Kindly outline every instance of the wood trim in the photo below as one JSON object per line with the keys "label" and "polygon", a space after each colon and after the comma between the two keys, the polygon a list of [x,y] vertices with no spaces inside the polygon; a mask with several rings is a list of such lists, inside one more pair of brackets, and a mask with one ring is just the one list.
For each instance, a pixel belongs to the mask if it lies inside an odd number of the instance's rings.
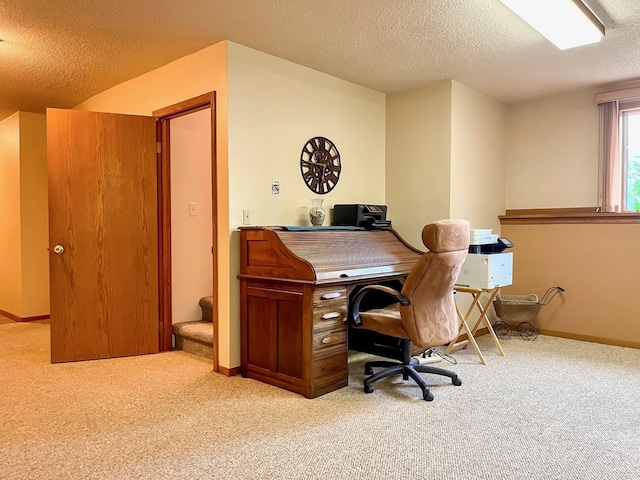
{"label": "wood trim", "polygon": [[167,120],[190,114],[211,107],[215,106],[215,92],[210,92],[154,111],[153,112],[153,116],[159,120]]}
{"label": "wood trim", "polygon": [[593,343],[597,343],[614,346],[640,349],[640,342],[635,342],[605,338],[571,333],[560,332],[551,330],[540,329],[538,334],[544,335],[575,340]]}
{"label": "wood trim", "polygon": [[172,294],[171,243],[171,214],[170,149],[170,121],[157,121],[158,139],[161,144],[161,152],[158,156],[158,215],[159,269],[159,310],[161,326],[160,337],[160,351],[172,350]]}
{"label": "wood trim", "polygon": [[[640,342],[635,342],[611,339],[600,337],[562,332],[544,329],[539,329],[538,334],[543,335],[580,341],[592,343],[596,343],[614,346],[640,349]],[[488,329],[486,328],[479,329],[477,333],[474,337],[476,338],[488,334]],[[512,335],[518,336],[516,331],[512,329]],[[466,334],[459,337],[462,338],[466,336]]]}
{"label": "wood trim", "polygon": [[240,367],[235,367],[229,368],[221,366],[219,366],[218,373],[220,373],[229,377],[238,375],[242,372]]}
{"label": "wood trim", "polygon": [[213,371],[219,372],[219,330],[218,259],[220,252],[216,251],[218,226],[217,199],[217,149],[216,96],[215,92],[210,92],[155,111],[153,115],[158,122],[158,130],[161,140],[162,149],[158,171],[159,177],[159,215],[162,210],[162,215],[159,221],[159,227],[161,275],[160,282],[162,286],[160,301],[162,329],[161,347],[167,350],[171,349],[172,338],[171,267],[170,168],[170,120],[209,108],[211,109],[211,151],[212,223],[213,273]]}
{"label": "wood trim", "polygon": [[21,317],[10,313],[1,309],[0,310],[0,314],[8,318],[17,322],[27,322],[41,320],[50,319],[50,314],[36,316],[26,317]]}
{"label": "wood trim", "polygon": [[499,216],[501,225],[526,225],[549,224],[635,224],[640,223],[640,213],[619,213],[599,212],[597,207],[579,207],[577,208],[524,209],[518,210],[507,210],[505,215]]}

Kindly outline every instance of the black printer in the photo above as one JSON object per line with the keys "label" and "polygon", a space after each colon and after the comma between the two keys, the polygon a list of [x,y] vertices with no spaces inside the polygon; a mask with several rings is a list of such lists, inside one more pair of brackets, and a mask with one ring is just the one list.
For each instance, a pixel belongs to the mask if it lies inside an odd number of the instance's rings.
{"label": "black printer", "polygon": [[345,204],[338,204],[334,206],[333,215],[333,221],[332,225],[337,226],[351,226],[362,227],[368,229],[387,228],[391,228],[391,221],[386,219],[386,215],[387,209],[386,205]]}

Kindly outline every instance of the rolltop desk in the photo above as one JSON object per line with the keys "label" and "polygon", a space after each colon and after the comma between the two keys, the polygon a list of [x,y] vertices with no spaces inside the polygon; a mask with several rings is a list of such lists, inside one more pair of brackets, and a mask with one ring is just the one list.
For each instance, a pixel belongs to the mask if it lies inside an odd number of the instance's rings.
{"label": "rolltop desk", "polygon": [[241,371],[243,376],[271,384],[313,398],[346,386],[348,382],[348,337],[347,319],[349,294],[362,285],[403,280],[422,253],[409,245],[392,229],[372,230],[326,227],[241,227],[241,266],[239,275],[241,290]]}

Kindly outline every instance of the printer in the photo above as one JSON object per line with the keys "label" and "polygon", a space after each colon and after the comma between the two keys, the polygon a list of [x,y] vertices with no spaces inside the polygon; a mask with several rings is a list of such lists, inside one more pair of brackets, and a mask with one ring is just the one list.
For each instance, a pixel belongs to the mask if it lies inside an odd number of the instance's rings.
{"label": "printer", "polygon": [[391,227],[391,222],[386,219],[386,215],[387,209],[386,205],[343,204],[334,205],[333,216],[333,221],[332,225],[337,226],[348,226],[363,227],[367,229],[387,228]]}
{"label": "printer", "polygon": [[503,251],[514,246],[508,239],[493,234],[491,229],[470,229],[470,244],[468,253],[457,280],[458,285],[491,289],[512,284],[513,266],[513,253]]}

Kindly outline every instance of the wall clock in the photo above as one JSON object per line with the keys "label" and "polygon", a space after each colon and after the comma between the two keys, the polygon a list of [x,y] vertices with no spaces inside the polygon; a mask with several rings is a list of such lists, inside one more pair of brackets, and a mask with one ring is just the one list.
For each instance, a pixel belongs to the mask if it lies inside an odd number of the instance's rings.
{"label": "wall clock", "polygon": [[325,194],[330,192],[338,183],[341,171],[341,166],[340,155],[336,147],[331,140],[324,137],[314,137],[307,141],[302,150],[300,160],[300,166],[303,179],[309,189],[318,194]]}

